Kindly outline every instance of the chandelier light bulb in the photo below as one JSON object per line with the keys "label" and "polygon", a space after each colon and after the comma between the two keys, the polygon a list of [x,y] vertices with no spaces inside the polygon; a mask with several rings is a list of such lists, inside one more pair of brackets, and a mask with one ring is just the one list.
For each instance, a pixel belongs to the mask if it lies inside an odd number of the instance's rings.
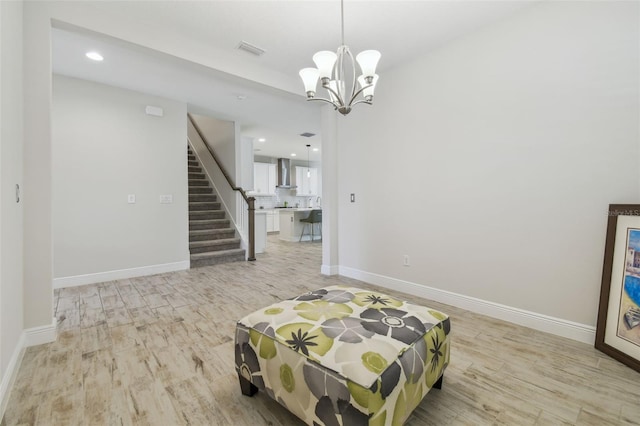
{"label": "chandelier light bulb", "polygon": [[317,83],[319,75],[318,69],[314,68],[305,68],[300,70],[299,74],[303,81],[308,98],[313,98],[315,95]]}
{"label": "chandelier light bulb", "polygon": [[360,53],[356,56],[356,60],[360,66],[362,74],[365,78],[374,76],[377,65],[381,55],[377,50],[367,50]]}
{"label": "chandelier light bulb", "polygon": [[336,53],[329,51],[320,51],[315,54],[312,59],[318,68],[319,73],[319,77],[322,79],[326,78],[331,79],[332,73],[337,57]]}

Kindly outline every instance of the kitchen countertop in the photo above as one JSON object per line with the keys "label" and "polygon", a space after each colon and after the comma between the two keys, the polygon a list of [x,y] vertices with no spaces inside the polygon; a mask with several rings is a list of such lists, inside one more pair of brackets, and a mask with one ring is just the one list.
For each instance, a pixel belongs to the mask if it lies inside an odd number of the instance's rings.
{"label": "kitchen countertop", "polygon": [[318,208],[296,208],[292,208],[286,207],[288,208],[280,208],[274,209],[283,212],[291,211],[295,212],[296,211],[308,211],[316,209],[320,209]]}
{"label": "kitchen countertop", "polygon": [[273,211],[288,212],[305,211],[308,211],[316,209],[320,210],[322,208],[302,208],[289,207],[285,208],[271,208],[259,209],[255,209],[256,212],[269,212]]}

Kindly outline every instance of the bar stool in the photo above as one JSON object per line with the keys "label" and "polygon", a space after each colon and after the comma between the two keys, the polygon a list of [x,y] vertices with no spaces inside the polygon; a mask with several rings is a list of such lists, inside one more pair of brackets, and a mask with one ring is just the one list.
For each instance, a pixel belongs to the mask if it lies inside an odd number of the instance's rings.
{"label": "bar stool", "polygon": [[[299,242],[301,241],[308,223],[311,227],[311,242],[315,241],[314,240],[314,224],[319,223],[321,230],[322,216],[322,210],[311,210],[309,216],[300,220],[303,224],[302,232],[300,237]],[[321,237],[321,232],[320,235]]]}

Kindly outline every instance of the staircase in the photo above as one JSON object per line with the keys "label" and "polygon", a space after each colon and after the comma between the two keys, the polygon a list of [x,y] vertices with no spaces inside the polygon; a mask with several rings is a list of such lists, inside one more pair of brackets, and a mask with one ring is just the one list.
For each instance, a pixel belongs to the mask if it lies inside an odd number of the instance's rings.
{"label": "staircase", "polygon": [[240,247],[241,239],[237,238],[235,229],[231,227],[230,220],[225,218],[226,214],[217,198],[209,181],[203,172],[199,162],[193,152],[190,146],[188,146],[188,177],[189,209],[189,237],[190,263],[192,268],[245,260],[245,250]]}

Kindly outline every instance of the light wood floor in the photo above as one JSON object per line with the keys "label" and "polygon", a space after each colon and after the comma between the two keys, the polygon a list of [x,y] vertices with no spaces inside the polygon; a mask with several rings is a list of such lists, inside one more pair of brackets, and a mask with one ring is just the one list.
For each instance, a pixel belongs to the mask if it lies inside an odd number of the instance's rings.
{"label": "light wood floor", "polygon": [[[241,395],[234,369],[233,333],[236,319],[271,303],[319,287],[340,283],[375,288],[354,280],[319,275],[321,248],[319,243],[283,243],[270,235],[268,249],[257,261],[214,266],[187,271],[64,289],[55,292],[55,311],[60,324],[57,342],[27,349],[2,424],[77,425],[301,425],[300,421],[262,393],[250,398]],[[452,319],[451,364],[446,371],[443,390],[431,390],[406,424],[410,425],[492,425],[555,425],[559,424],[604,425],[640,424],[640,375],[586,345],[430,301],[384,290],[389,293],[448,312]]]}

